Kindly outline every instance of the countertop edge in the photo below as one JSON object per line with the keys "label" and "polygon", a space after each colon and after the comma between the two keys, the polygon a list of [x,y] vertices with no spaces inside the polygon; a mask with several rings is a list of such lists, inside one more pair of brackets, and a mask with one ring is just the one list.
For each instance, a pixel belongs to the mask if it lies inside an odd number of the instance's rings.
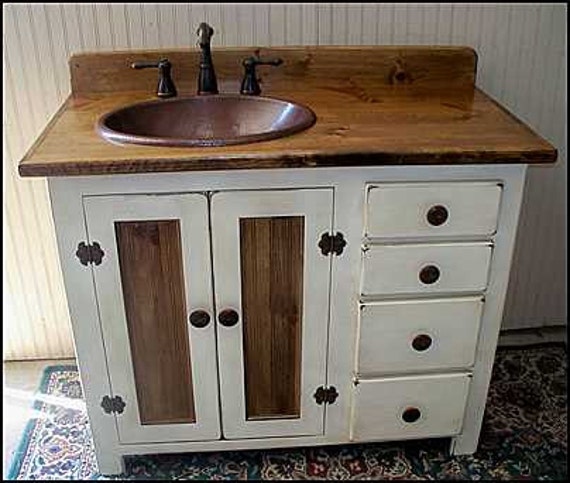
{"label": "countertop edge", "polygon": [[526,130],[533,135],[539,138],[544,142],[552,147],[552,149],[548,151],[551,152],[551,159],[547,161],[544,161],[544,163],[555,163],[558,158],[558,150],[546,139],[538,133],[505,106],[493,97],[478,87],[474,89],[484,96],[490,102],[503,112],[515,122],[520,126]]}
{"label": "countertop edge", "polygon": [[518,151],[512,153],[487,151],[483,152],[419,153],[377,153],[363,152],[341,153],[322,153],[310,155],[290,155],[264,156],[263,158],[238,156],[221,160],[217,159],[187,160],[181,158],[175,159],[152,159],[129,162],[103,161],[88,165],[81,163],[60,163],[56,166],[52,163],[27,165],[19,165],[20,176],[27,177],[91,176],[96,175],[209,171],[268,169],[314,168],[350,167],[354,168],[376,166],[462,165],[523,164],[540,165],[551,164],[556,161],[557,149],[553,150],[539,150],[522,153]]}

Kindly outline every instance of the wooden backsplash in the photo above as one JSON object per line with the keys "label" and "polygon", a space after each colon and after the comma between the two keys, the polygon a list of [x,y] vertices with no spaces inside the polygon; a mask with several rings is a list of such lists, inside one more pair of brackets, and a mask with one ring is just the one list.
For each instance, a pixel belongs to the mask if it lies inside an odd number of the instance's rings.
{"label": "wooden backsplash", "polygon": [[[241,61],[255,53],[265,59],[282,58],[283,64],[277,68],[258,68],[256,74],[265,89],[284,84],[293,86],[297,90],[302,90],[311,83],[320,84],[324,78],[328,84],[342,86],[352,79],[360,83],[365,82],[369,90],[393,88],[395,84],[404,86],[416,92],[431,91],[440,95],[461,90],[472,92],[475,85],[477,57],[473,49],[462,47],[446,47],[435,49],[429,46],[333,46],[269,47],[253,46],[240,48],[218,47],[213,54],[217,81],[239,84],[245,72]],[[139,90],[153,93],[157,82],[157,73],[153,70],[134,70],[129,67],[135,61],[156,61],[161,58],[168,58],[172,64],[172,77],[181,92],[187,95],[196,93],[200,56],[199,50],[195,48],[142,51],[135,50],[109,53],[83,54],[74,55],[70,60],[71,88],[74,96],[95,93]],[[405,76],[401,82],[395,79],[396,70]],[[229,89],[221,92],[238,92]]]}
{"label": "wooden backsplash", "polygon": [[70,92],[68,61],[72,54],[90,51],[195,48],[197,24],[205,19],[217,30],[213,40],[214,60],[217,46],[347,45],[461,45],[473,47],[478,55],[477,85],[505,105],[559,149],[559,160],[555,166],[530,169],[503,327],[510,328],[563,324],[566,320],[566,8],[565,4],[323,4],[202,4],[4,4],[4,91],[5,243],[5,268],[4,309],[5,359],[73,357],[73,348],[45,180],[18,178],[17,163]]}

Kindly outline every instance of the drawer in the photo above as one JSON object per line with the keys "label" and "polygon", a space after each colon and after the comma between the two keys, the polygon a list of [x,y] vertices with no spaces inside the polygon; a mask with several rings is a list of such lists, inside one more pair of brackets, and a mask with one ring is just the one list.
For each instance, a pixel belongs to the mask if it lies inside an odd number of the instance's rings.
{"label": "drawer", "polygon": [[461,243],[410,245],[390,245],[370,246],[363,253],[362,295],[387,295],[452,292],[481,292],[486,288],[492,247],[490,243],[481,242],[477,243]]}
{"label": "drawer", "polygon": [[439,369],[455,369],[468,368],[473,365],[483,304],[482,297],[463,297],[465,298],[406,301],[379,302],[362,305],[360,313],[359,346],[357,374],[364,376],[372,376],[384,373],[411,372]]}
{"label": "drawer", "polygon": [[354,387],[351,429],[351,440],[355,441],[405,439],[452,436],[461,432],[470,379],[468,374],[446,375],[369,380],[361,381]]}
{"label": "drawer", "polygon": [[493,234],[496,230],[501,190],[501,186],[495,182],[461,182],[443,183],[411,183],[373,184],[367,186],[366,233],[367,237],[396,237],[451,236],[488,236]]}

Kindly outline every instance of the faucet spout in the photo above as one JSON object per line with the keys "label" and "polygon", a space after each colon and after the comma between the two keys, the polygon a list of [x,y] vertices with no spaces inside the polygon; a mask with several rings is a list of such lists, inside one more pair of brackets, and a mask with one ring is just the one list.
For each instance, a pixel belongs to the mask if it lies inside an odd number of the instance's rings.
{"label": "faucet spout", "polygon": [[201,55],[199,68],[198,85],[198,95],[218,94],[217,80],[211,54],[211,38],[214,34],[214,30],[211,26],[204,22],[199,25],[197,32],[199,38],[198,43],[201,49]]}

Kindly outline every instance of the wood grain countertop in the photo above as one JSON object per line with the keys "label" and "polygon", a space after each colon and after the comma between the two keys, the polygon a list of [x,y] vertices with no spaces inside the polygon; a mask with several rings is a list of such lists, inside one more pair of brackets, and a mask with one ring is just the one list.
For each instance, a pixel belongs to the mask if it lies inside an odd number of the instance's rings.
{"label": "wood grain countertop", "polygon": [[[189,50],[122,52],[77,55],[70,59],[72,93],[19,164],[20,176],[59,176],[208,170],[454,164],[511,163],[553,163],[558,155],[556,149],[487,95],[475,87],[476,55],[472,49],[464,47],[298,47],[258,49],[261,56],[284,58],[283,67],[259,68],[263,95],[293,101],[310,107],[317,116],[317,123],[307,130],[281,139],[222,147],[188,147],[180,148],[113,144],[98,136],[94,125],[100,116],[119,107],[155,98],[157,71],[135,71],[128,67],[133,60],[147,60],[168,57],[173,65],[173,76],[181,98],[193,95],[196,88],[198,52]],[[254,48],[214,49],[213,56],[221,93],[238,93],[242,69],[239,61],[253,52]]]}

